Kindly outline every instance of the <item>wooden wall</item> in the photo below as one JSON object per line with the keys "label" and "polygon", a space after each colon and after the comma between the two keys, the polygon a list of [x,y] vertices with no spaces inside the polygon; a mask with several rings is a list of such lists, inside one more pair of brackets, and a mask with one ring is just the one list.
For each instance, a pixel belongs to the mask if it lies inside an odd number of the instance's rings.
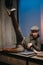
{"label": "wooden wall", "polygon": [[[0,0],[0,48],[5,47],[9,47],[10,46],[11,47],[15,45],[16,43],[16,36],[15,31],[13,27],[11,19],[8,15],[6,11],[5,2],[5,0]],[[13,7],[15,7],[17,9],[17,0],[13,0]],[[17,11],[15,13],[15,18],[17,15]],[[17,18],[16,17],[16,19],[17,19]]]}

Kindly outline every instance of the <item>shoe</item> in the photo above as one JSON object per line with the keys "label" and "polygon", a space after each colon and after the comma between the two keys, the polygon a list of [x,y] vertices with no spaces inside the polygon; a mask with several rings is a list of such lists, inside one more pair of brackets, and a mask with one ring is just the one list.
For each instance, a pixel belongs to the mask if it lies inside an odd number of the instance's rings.
{"label": "shoe", "polygon": [[16,10],[16,8],[13,8],[9,10],[7,9],[8,16],[9,14],[10,16],[11,12],[15,12]]}
{"label": "shoe", "polygon": [[11,11],[17,11],[15,10],[17,9],[13,8],[9,11],[13,12]]}

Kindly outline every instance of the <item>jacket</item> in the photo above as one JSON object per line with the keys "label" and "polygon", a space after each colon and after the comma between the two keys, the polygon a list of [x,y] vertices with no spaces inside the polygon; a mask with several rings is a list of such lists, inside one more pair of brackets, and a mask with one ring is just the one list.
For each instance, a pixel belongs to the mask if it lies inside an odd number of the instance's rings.
{"label": "jacket", "polygon": [[40,42],[41,43],[40,39],[40,35],[38,33],[38,35],[35,39],[32,34],[32,33],[28,35],[25,40],[25,45],[27,48],[27,44],[32,43],[32,46],[30,48],[31,50],[35,50],[34,49],[38,51],[40,51],[41,47],[41,46]]}

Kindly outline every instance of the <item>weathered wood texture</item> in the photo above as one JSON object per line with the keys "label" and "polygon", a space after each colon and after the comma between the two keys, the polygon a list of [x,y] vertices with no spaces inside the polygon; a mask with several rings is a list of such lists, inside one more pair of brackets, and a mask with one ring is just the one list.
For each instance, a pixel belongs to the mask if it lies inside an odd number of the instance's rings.
{"label": "weathered wood texture", "polygon": [[[26,65],[26,60],[17,59],[15,58],[2,55],[0,55],[0,62],[9,63],[7,64],[14,65]],[[41,65],[39,64],[34,61],[28,61],[28,65]]]}
{"label": "weathered wood texture", "polygon": [[26,61],[14,58],[6,56],[1,55],[0,58],[1,59],[0,62],[4,62],[9,64],[12,65],[26,65]]}
{"label": "weathered wood texture", "polygon": [[[5,0],[0,0],[0,48],[5,47],[10,47],[8,46],[13,47],[11,46],[16,44],[16,36],[15,31],[13,27],[11,19],[8,15],[6,11],[5,2],[4,4]],[[17,8],[17,4],[16,0],[13,0],[13,7]],[[16,10],[15,15],[17,15],[17,11]]]}

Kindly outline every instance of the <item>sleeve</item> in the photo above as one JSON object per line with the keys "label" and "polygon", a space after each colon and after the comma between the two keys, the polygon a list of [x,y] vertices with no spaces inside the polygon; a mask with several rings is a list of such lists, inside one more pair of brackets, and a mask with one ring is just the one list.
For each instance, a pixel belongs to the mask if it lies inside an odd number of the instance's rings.
{"label": "sleeve", "polygon": [[26,44],[30,43],[30,35],[28,33],[28,35],[25,39]]}
{"label": "sleeve", "polygon": [[27,48],[29,43],[31,43],[30,38],[30,34],[27,34],[29,35],[25,38],[24,43],[25,48],[26,48],[29,49]]}
{"label": "sleeve", "polygon": [[39,37],[37,40],[37,45],[34,44],[33,47],[38,51],[42,50],[41,49],[41,42]]}

